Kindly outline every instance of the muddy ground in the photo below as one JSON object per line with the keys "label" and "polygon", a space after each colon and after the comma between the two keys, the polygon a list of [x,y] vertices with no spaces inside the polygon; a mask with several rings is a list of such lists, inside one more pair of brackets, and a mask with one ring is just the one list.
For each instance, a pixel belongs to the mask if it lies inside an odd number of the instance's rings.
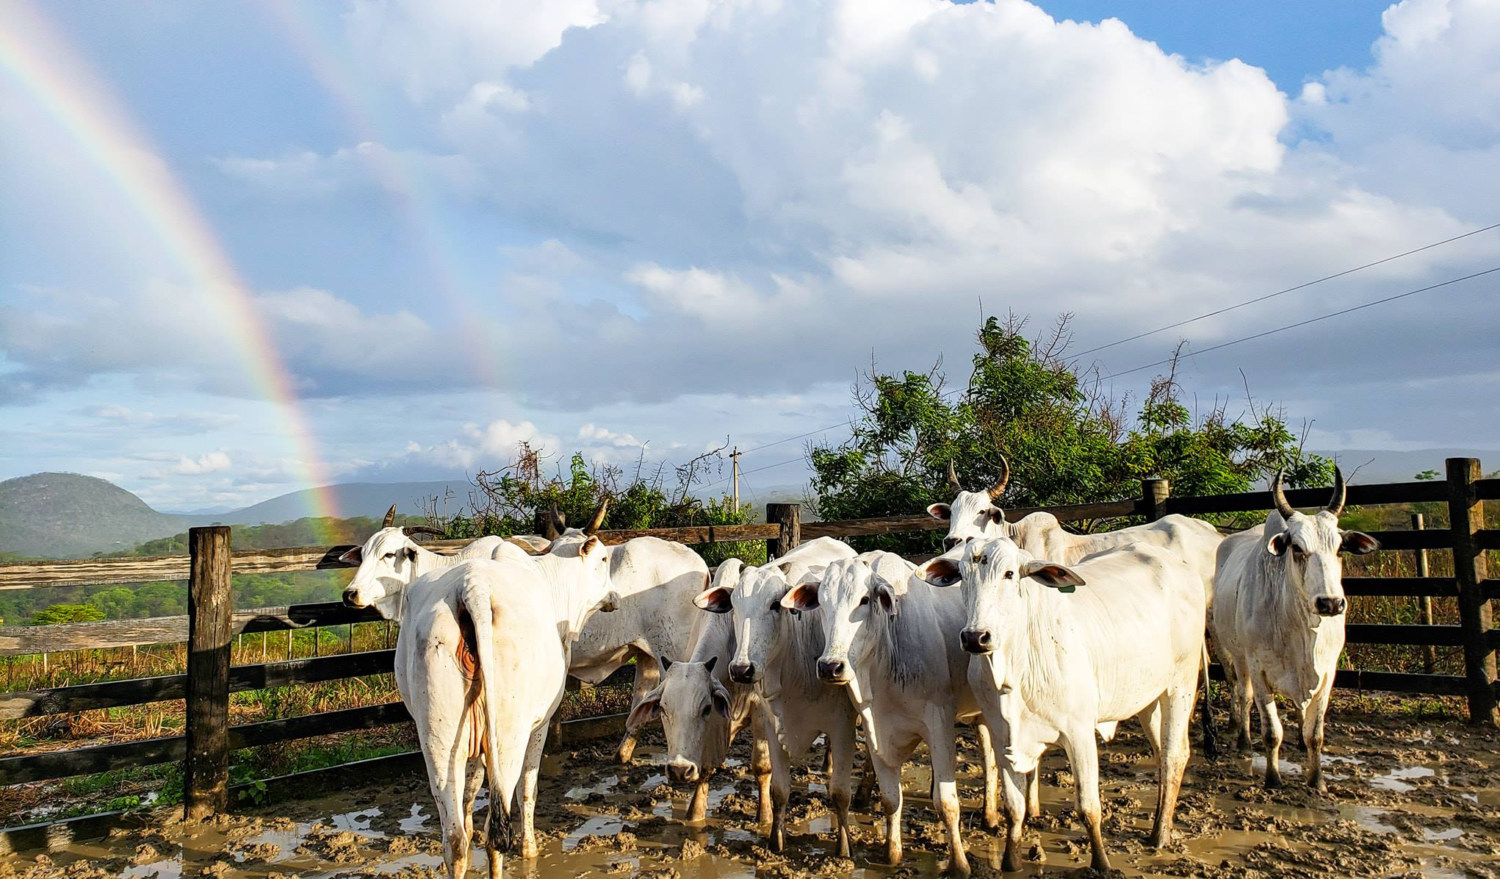
{"label": "muddy ground", "polygon": [[[1124,875],[1243,877],[1423,876],[1500,878],[1500,735],[1442,719],[1415,719],[1399,709],[1344,698],[1330,715],[1326,797],[1312,794],[1302,784],[1301,752],[1291,745],[1283,750],[1285,789],[1267,792],[1260,787],[1260,757],[1193,758],[1177,814],[1178,841],[1161,853],[1143,848],[1155,796],[1154,767],[1143,739],[1133,727],[1101,751],[1106,832],[1113,861]],[[833,858],[821,775],[797,773],[787,855],[769,853],[754,822],[754,783],[744,770],[745,744],[736,748],[734,766],[715,778],[709,822],[697,829],[680,824],[687,794],[664,784],[659,731],[647,737],[631,768],[611,764],[612,740],[547,757],[537,815],[543,853],[534,863],[507,857],[507,874],[542,879],[580,875],[649,879],[808,875],[872,877],[934,875],[947,864],[944,837],[926,798],[927,774],[919,758],[907,768],[906,861],[901,867],[885,866],[876,807],[858,810],[853,861]],[[437,823],[424,777],[409,774],[306,800],[258,809],[205,827],[189,828],[164,812],[146,829],[122,830],[106,841],[70,844],[43,854],[0,858],[0,879],[240,877],[441,876]],[[1029,864],[1020,875],[1087,874],[1087,847],[1072,808],[1072,778],[1060,753],[1050,753],[1043,770],[1044,815],[1028,829]],[[977,753],[966,730],[962,766],[966,837],[975,876],[1000,876],[998,842],[979,825]],[[482,875],[482,850],[474,875]]]}

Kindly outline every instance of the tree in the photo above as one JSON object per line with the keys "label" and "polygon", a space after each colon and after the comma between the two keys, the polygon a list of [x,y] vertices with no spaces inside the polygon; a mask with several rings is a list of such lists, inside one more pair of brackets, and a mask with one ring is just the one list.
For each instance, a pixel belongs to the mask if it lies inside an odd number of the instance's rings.
{"label": "tree", "polygon": [[[1095,370],[1066,359],[1069,316],[1064,315],[1044,337],[1031,341],[1023,335],[1025,320],[988,318],[977,332],[978,348],[967,383],[960,392],[947,389],[940,363],[926,373],[867,374],[855,388],[855,401],[864,412],[847,442],[810,449],[817,512],[827,520],[920,512],[930,503],[952,500],[945,472],[951,462],[968,488],[993,485],[1009,463],[1012,478],[1000,503],[1007,507],[1044,506],[1126,498],[1140,494],[1140,480],[1154,475],[1170,478],[1175,495],[1199,495],[1246,491],[1279,468],[1287,469],[1289,485],[1330,483],[1331,462],[1305,453],[1279,412],[1249,404],[1245,413],[1231,418],[1224,403],[1196,416],[1182,400],[1182,390],[1172,371],[1156,379],[1132,419],[1128,398],[1114,399],[1105,392]],[[874,542],[894,548],[935,546],[935,535]],[[1085,523],[1090,528],[1129,523]]]}
{"label": "tree", "polygon": [[90,604],[54,604],[37,612],[32,619],[32,625],[41,626],[68,623],[100,621],[106,617],[100,608]]}

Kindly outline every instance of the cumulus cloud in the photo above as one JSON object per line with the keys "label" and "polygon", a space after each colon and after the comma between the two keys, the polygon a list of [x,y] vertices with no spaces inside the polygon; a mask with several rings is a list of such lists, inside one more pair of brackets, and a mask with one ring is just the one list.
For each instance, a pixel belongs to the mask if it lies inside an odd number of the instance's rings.
{"label": "cumulus cloud", "polygon": [[186,475],[198,475],[227,470],[231,465],[231,461],[228,455],[222,452],[211,452],[194,458],[182,456],[171,470],[175,473]]}

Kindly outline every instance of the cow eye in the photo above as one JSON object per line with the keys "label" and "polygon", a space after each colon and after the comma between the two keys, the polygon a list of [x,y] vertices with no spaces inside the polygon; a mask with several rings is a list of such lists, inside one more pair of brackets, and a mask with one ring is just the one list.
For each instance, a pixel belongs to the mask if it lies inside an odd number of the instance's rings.
{"label": "cow eye", "polygon": [[383,558],[388,561],[394,559],[397,553],[392,552],[384,555]]}
{"label": "cow eye", "polygon": [[1003,575],[1003,579],[1014,579],[1017,573],[1013,570],[1006,570]]}
{"label": "cow eye", "polygon": [[705,704],[701,712],[701,717],[707,717],[710,713],[712,709],[711,704]]}
{"label": "cow eye", "polygon": [[773,612],[778,612],[781,610],[781,606],[779,600],[772,600],[769,604],[769,609]]}
{"label": "cow eye", "polygon": [[868,596],[864,596],[866,597],[862,597],[859,603],[860,606],[864,606],[868,605],[870,600]]}
{"label": "cow eye", "polygon": [[1298,557],[1304,556],[1306,552],[1304,548],[1294,543],[1291,548],[1294,555]]}

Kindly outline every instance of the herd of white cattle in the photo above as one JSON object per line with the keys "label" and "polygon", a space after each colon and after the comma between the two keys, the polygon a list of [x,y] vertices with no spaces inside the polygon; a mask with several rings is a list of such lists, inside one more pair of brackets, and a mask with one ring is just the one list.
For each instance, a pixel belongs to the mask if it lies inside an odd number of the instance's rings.
{"label": "herd of white cattle", "polygon": [[1065,532],[1050,513],[1033,513],[1011,524],[997,505],[1009,475],[987,491],[966,492],[949,466],[956,499],[927,509],[949,525],[944,554],[919,565],[885,551],[860,553],[832,537],[810,541],[759,567],[731,558],[711,572],[696,552],[650,536],[606,547],[596,535],[605,513],[552,539],[486,537],[447,557],[425,550],[392,520],[343,560],[358,566],[344,600],[401,622],[395,661],[397,687],[415,719],[443,832],[445,864],[453,878],[468,872],[475,797],[486,776],[490,791],[486,840],[490,876],[500,877],[514,812],[519,810],[521,857],[536,856],[533,817],[542,747],[569,675],[595,683],[634,658],[635,688],[620,759],[629,762],[639,728],[658,718],[664,727],[670,780],[695,786],[685,819],[705,819],[709,781],[741,727],[750,726],[761,823],[774,850],[783,850],[792,763],[808,760],[817,739],[824,738],[838,855],[850,856],[849,816],[859,728],[884,806],[887,859],[901,861],[902,765],[924,741],[931,756],[932,802],[948,828],[951,871],[968,875],[956,781],[956,722],[976,724],[984,763],[984,826],[1005,832],[1004,869],[1019,870],[1023,822],[1038,813],[1037,766],[1046,747],[1060,744],[1069,760],[1096,870],[1110,866],[1101,832],[1098,745],[1113,738],[1118,722],[1136,717],[1158,758],[1158,796],[1151,845],[1170,842],[1175,803],[1189,756],[1190,723],[1200,683],[1207,681],[1206,631],[1232,683],[1238,746],[1248,750],[1252,700],[1263,722],[1267,786],[1279,785],[1277,693],[1297,705],[1308,756],[1306,780],[1320,792],[1324,714],[1345,635],[1340,552],[1369,553],[1379,546],[1369,535],[1337,528],[1346,488],[1338,472],[1330,504],[1310,516],[1290,507],[1277,475],[1265,524],[1225,537],[1205,522],[1174,515],[1140,526],[1087,536]]}

